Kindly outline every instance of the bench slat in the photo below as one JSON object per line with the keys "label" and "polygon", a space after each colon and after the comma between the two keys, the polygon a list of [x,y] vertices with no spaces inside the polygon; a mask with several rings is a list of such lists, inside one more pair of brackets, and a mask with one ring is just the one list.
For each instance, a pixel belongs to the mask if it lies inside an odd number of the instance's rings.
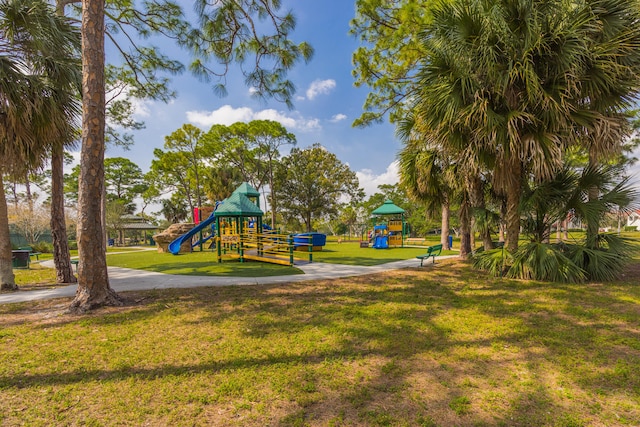
{"label": "bench slat", "polygon": [[424,260],[426,259],[428,260],[431,256],[433,259],[433,263],[435,263],[435,257],[439,255],[441,255],[440,254],[442,250],[442,244],[438,244],[438,245],[429,246],[427,249],[427,253],[423,255],[420,255],[415,258],[421,259],[421,263],[420,265],[422,268]]}

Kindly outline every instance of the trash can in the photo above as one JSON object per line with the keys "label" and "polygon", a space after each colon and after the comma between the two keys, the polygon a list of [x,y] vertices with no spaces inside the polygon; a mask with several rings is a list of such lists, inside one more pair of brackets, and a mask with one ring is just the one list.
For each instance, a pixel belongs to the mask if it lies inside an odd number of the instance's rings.
{"label": "trash can", "polygon": [[451,250],[453,246],[452,247],[453,240],[453,236],[449,235],[448,237],[449,247]]}
{"label": "trash can", "polygon": [[115,242],[116,241],[112,238],[111,238],[109,239],[108,240],[108,246],[113,247]]}
{"label": "trash can", "polygon": [[30,251],[26,250],[12,250],[12,266],[15,268],[29,268],[30,260]]}

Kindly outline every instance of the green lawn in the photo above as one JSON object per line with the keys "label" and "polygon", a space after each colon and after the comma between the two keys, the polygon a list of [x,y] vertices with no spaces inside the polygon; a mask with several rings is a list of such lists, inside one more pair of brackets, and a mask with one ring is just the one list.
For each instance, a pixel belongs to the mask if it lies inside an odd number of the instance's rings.
{"label": "green lawn", "polygon": [[302,274],[302,271],[294,267],[258,262],[247,262],[241,263],[236,260],[223,260],[223,263],[217,263],[217,254],[211,251],[197,252],[175,255],[153,251],[142,251],[123,254],[112,254],[107,257],[107,265],[113,266],[152,271],[168,274],[205,276],[206,275],[252,277],[258,277]]}
{"label": "green lawn", "polygon": [[103,309],[83,317],[63,314],[70,300],[0,305],[0,425],[175,426],[510,426],[640,426],[640,264],[626,272],[624,281],[604,284],[569,285],[497,279],[470,269],[465,263],[444,260],[432,266],[346,279],[275,285],[154,291],[125,294],[136,303],[128,307]]}
{"label": "green lawn", "polygon": [[[425,247],[413,247],[382,249],[366,248],[360,248],[358,242],[344,242],[340,244],[336,242],[328,241],[321,251],[312,253],[314,262],[322,262],[340,264],[370,266],[382,264],[390,262],[414,258],[427,252]],[[441,255],[450,255],[457,254],[459,251],[443,251]],[[302,251],[301,254],[306,255]]]}

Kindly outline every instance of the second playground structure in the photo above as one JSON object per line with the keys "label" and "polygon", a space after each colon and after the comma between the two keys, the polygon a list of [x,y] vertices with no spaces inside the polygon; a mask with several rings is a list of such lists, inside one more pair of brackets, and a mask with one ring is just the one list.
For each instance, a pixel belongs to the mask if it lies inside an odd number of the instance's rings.
{"label": "second playground structure", "polygon": [[405,232],[406,226],[404,216],[405,210],[397,206],[390,200],[386,200],[383,204],[372,212],[373,231],[372,236],[372,247],[376,249],[386,249],[392,247],[404,247]]}
{"label": "second playground structure", "polygon": [[187,242],[191,243],[193,237],[206,231],[210,231],[210,237],[200,237],[197,243],[192,243],[191,247],[199,245],[210,239],[214,241],[217,254],[217,261],[222,262],[223,256],[234,259],[239,259],[241,263],[247,260],[254,260],[286,265],[293,265],[298,257],[294,254],[294,250],[303,250],[308,254],[305,261],[312,262],[312,251],[322,249],[326,241],[326,236],[315,233],[310,233],[294,235],[279,234],[262,223],[263,213],[259,206],[259,192],[247,183],[243,183],[224,201],[216,203],[216,208],[209,217],[169,244],[169,251],[177,255]]}

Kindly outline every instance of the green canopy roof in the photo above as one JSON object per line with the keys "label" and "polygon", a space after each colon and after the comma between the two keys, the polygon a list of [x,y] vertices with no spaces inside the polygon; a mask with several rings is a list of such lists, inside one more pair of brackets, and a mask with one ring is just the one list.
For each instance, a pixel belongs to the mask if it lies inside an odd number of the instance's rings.
{"label": "green canopy roof", "polygon": [[396,205],[390,200],[386,200],[383,205],[379,207],[372,212],[372,215],[388,215],[401,214],[405,213],[405,210],[401,208]]}
{"label": "green canopy roof", "polygon": [[259,197],[260,193],[254,188],[249,184],[247,182],[243,182],[232,194],[236,194],[237,193],[242,194],[248,197]]}
{"label": "green canopy roof", "polygon": [[222,204],[219,205],[215,212],[216,217],[233,217],[237,216],[252,217],[257,216],[261,217],[265,214],[260,209],[243,194],[234,192],[231,196],[224,200]]}

